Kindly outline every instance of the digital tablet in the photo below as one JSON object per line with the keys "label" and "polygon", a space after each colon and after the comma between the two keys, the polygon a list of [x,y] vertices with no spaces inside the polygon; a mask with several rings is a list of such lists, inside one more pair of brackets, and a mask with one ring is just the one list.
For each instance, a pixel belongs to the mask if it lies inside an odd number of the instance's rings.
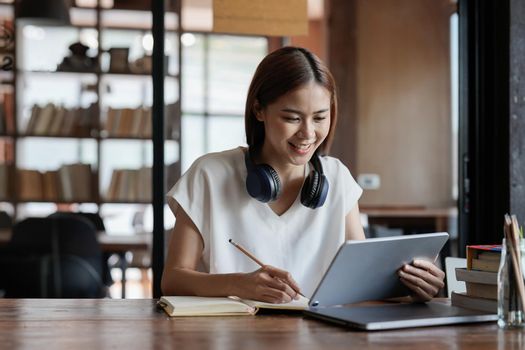
{"label": "digital tablet", "polygon": [[400,281],[397,273],[398,269],[416,259],[422,259],[434,262],[449,236],[447,232],[419,234],[380,238],[372,238],[360,241],[347,241],[341,246],[310,299],[310,307],[330,306],[354,303],[370,300],[376,300],[409,295],[411,291]]}

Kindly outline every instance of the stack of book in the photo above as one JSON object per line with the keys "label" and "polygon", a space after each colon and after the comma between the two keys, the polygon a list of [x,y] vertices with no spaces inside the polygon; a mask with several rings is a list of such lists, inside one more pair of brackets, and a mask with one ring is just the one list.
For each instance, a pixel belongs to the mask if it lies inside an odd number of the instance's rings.
{"label": "stack of book", "polygon": [[456,268],[456,279],[459,281],[464,281],[466,285],[466,293],[452,292],[451,297],[451,301],[452,305],[473,309],[497,313],[497,278],[501,255],[501,245],[475,245],[473,246],[467,246],[467,268]]}
{"label": "stack of book", "polygon": [[[151,107],[123,108],[118,109],[109,107],[106,114],[106,119],[103,132],[103,137],[111,137],[152,138],[152,111]],[[176,116],[178,107],[178,102],[165,106],[165,137],[168,139],[178,139],[180,126],[179,120]]]}
{"label": "stack of book", "polygon": [[105,135],[108,137],[132,137],[141,138],[139,137],[147,138],[151,137],[151,109],[147,108],[130,108],[116,109],[110,107],[107,112],[107,120],[104,127]]}
{"label": "stack of book", "polygon": [[13,92],[6,92],[0,93],[0,135],[6,135],[6,134],[10,135],[14,134],[15,130],[14,111],[14,99]]}
{"label": "stack of book", "polygon": [[9,165],[8,165],[4,163],[0,163],[0,201],[5,200],[9,198],[9,191],[10,169]]}
{"label": "stack of book", "polygon": [[94,200],[92,191],[93,185],[93,175],[90,164],[77,163],[62,165],[59,169],[55,170],[42,171],[31,169],[17,169],[18,199],[24,201],[43,201],[41,200],[56,202],[85,202]]}
{"label": "stack of book", "polygon": [[[115,169],[113,170],[109,186],[106,192],[105,197],[106,201],[125,202],[151,202],[152,198],[152,167],[142,167],[138,169]],[[180,176],[180,162],[175,162],[170,164],[166,165],[166,177],[168,186],[173,186]]]}
{"label": "stack of book", "polygon": [[97,104],[92,104],[86,108],[72,108],[68,109],[61,106],[58,106],[52,103],[49,103],[44,106],[35,105],[32,107],[31,114],[26,129],[26,135],[43,136],[64,136],[87,137],[91,137],[94,130],[96,130],[98,121]]}
{"label": "stack of book", "polygon": [[111,177],[110,184],[105,197],[107,201],[137,202],[147,202],[151,201],[152,195],[152,169],[149,167],[142,167],[139,169],[114,169]]}

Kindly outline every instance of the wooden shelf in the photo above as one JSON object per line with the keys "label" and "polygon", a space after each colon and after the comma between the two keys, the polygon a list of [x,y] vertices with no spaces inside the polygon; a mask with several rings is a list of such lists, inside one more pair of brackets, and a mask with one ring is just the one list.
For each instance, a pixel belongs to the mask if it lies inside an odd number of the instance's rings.
{"label": "wooden shelf", "polygon": [[145,204],[152,204],[152,201],[140,201],[122,200],[103,200],[99,203],[104,204]]}
{"label": "wooden shelf", "polygon": [[97,139],[97,137],[89,136],[83,136],[63,135],[45,135],[25,134],[19,134],[15,137],[20,138],[43,138],[64,139]]}
{"label": "wooden shelf", "polygon": [[20,69],[16,72],[19,74],[24,74],[31,75],[29,74],[42,75],[50,74],[57,75],[55,74],[72,75],[94,75],[92,76],[99,74],[98,72],[92,71],[54,71],[48,70],[50,71],[44,70],[20,70]]}
{"label": "wooden shelf", "polygon": [[89,201],[83,200],[65,201],[59,200],[61,201],[55,201],[40,199],[28,199],[30,200],[24,199],[25,200],[16,199],[16,203],[19,204],[39,203],[43,203],[64,204],[77,204],[92,203],[94,204],[99,203],[95,200],[87,200]]}
{"label": "wooden shelf", "polygon": [[[143,137],[123,136],[109,136],[105,137],[100,137],[100,141],[111,141],[116,140],[114,141],[122,140],[126,140],[145,141],[150,141],[153,139],[150,137]],[[176,143],[180,142],[179,140],[171,139],[166,139],[163,141],[167,142],[171,142]]]}
{"label": "wooden shelf", "polygon": [[[123,72],[102,72],[99,74],[109,76],[127,76],[144,77],[151,78],[151,73],[143,73]],[[179,74],[173,75],[175,74],[166,74],[165,77],[167,78],[171,78],[175,79],[179,78]]]}
{"label": "wooden shelf", "polygon": [[103,141],[122,140],[126,140],[145,141],[150,141],[153,139],[150,137],[142,137],[124,136],[107,136],[105,137],[101,137],[100,140]]}
{"label": "wooden shelf", "polygon": [[[29,69],[15,68],[9,75],[0,73],[0,79],[4,79],[14,86],[13,92],[18,103],[14,105],[15,124],[22,125],[23,117],[32,127],[23,131],[0,135],[13,145],[15,163],[12,167],[13,173],[17,175],[9,185],[17,191],[10,198],[0,199],[13,204],[16,216],[17,206],[33,203],[68,204],[79,204],[86,203],[99,207],[104,204],[127,205],[151,205],[152,200],[105,200],[103,195],[106,171],[113,172],[117,170],[127,171],[132,169],[118,169],[118,154],[113,155],[111,146],[119,146],[118,141],[135,141],[131,145],[143,148],[152,142],[152,137],[127,135],[121,136],[106,136],[104,129],[104,109],[113,103],[119,107],[113,109],[134,109],[138,105],[151,104],[150,91],[146,83],[152,79],[152,73],[127,71],[122,72],[102,71],[104,61],[109,50],[103,49],[118,45],[121,37],[124,41],[123,46],[135,47],[134,41],[125,39],[152,32],[152,18],[150,10],[87,8],[73,7],[70,13],[73,24],[64,26],[36,24],[46,30],[50,28],[57,35],[75,32],[80,33],[80,29],[93,29],[99,43],[99,49],[95,51],[98,63],[90,62],[92,70],[56,70],[66,65],[56,65],[50,61],[45,67],[50,69]],[[69,161],[61,154],[49,154],[50,159],[54,160],[57,165],[55,169],[39,170],[36,161],[24,163],[24,155],[17,152],[17,144],[21,148],[31,144],[32,139],[43,139],[39,143],[59,149],[66,140],[74,140],[80,147],[84,146],[83,140],[89,140],[89,163],[79,155]],[[33,125],[28,122],[43,111],[33,110],[33,106],[37,105],[41,108],[51,101],[56,107],[71,112],[71,106],[88,106],[80,109],[90,111],[89,116],[82,114],[84,126],[89,126],[89,131],[82,135],[60,134],[39,134],[43,132],[72,131],[80,129],[74,127],[58,127],[60,123],[56,111],[50,112],[51,108],[46,111],[44,120],[35,117]],[[70,81],[75,81],[74,89],[61,91],[77,99],[71,99],[68,95],[57,101],[51,96],[44,99],[40,98],[31,90],[31,97],[23,90],[26,80],[30,84],[42,82],[57,82],[69,88]],[[138,185],[130,185],[126,180],[117,193],[124,199],[129,193],[132,198],[149,198],[149,191],[141,184],[147,181],[137,181]],[[41,183],[33,178],[42,178],[42,185],[57,183],[58,192],[50,189],[55,185],[43,188],[42,193],[47,198],[58,198],[59,193],[74,193],[89,200],[56,200],[42,199],[41,191],[31,191],[31,185]],[[122,95],[115,103],[110,99],[112,91],[107,90],[108,85],[112,87],[118,83],[127,84],[133,89],[140,88],[140,95]],[[58,47],[51,41],[42,43],[38,52],[31,47],[24,54],[30,54],[38,57],[39,53],[48,49],[67,50],[69,44],[80,39],[68,40],[64,35],[59,41],[64,43]],[[166,32],[176,34],[180,23],[180,15],[170,11],[166,18]],[[164,76],[170,85],[176,85],[180,78],[181,62],[177,61],[175,69],[176,73]],[[90,171],[85,180],[86,172],[80,172],[82,179],[76,172],[76,165],[90,165]],[[63,176],[62,169],[72,167],[72,172],[66,172],[70,178],[65,180],[60,177],[55,180],[53,176]],[[131,156],[141,164],[146,162],[143,153]],[[135,170],[146,177],[150,176],[145,166]],[[180,102],[173,110],[173,115],[180,116]],[[183,46],[179,45],[169,56],[178,55]],[[63,53],[56,56],[56,61],[63,61]],[[84,85],[89,85],[89,94],[84,94]],[[18,53],[9,50],[5,52],[14,56]],[[17,57],[16,62],[25,62],[21,57]],[[123,63],[122,67],[133,67],[130,61],[127,66]],[[76,185],[83,185],[82,191],[77,189]],[[136,56],[148,54],[144,50]],[[139,133],[150,133],[141,128]],[[181,142],[169,139],[165,142]],[[33,152],[31,148],[24,152]],[[91,142],[96,145],[91,149]]]}
{"label": "wooden shelf", "polygon": [[[142,32],[151,33],[153,28],[145,26],[141,27],[137,26],[138,27],[123,26],[113,25],[109,25],[107,26],[101,26],[100,29],[103,30],[108,30],[129,31]],[[166,28],[165,31],[167,33],[176,34],[179,30],[171,28]]]}
{"label": "wooden shelf", "polygon": [[[145,73],[123,72],[96,71],[54,71],[48,70],[50,71],[44,70],[18,70],[19,74],[53,74],[76,75],[91,75],[114,76],[121,76],[140,77],[151,78],[151,73]],[[175,79],[179,78],[179,74],[166,74],[165,77],[167,78],[171,78]]]}

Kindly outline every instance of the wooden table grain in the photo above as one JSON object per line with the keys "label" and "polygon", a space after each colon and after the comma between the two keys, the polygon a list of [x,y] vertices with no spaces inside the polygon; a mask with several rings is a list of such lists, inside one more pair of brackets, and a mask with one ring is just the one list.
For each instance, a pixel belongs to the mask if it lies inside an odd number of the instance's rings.
{"label": "wooden table grain", "polygon": [[426,350],[437,349],[472,350],[505,349],[516,350],[525,348],[525,331],[500,331],[495,323],[419,328],[373,332],[350,330],[298,315],[266,315],[231,317],[186,317],[170,318],[156,308],[155,300],[67,299],[0,299],[0,348],[5,349],[214,349],[222,350],[239,349],[267,349],[276,350],[299,349],[422,349]]}

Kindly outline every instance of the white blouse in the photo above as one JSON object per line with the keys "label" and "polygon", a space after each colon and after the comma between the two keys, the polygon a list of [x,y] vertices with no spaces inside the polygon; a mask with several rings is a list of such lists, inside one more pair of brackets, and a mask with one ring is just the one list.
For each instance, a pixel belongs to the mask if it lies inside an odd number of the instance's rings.
{"label": "white blouse", "polygon": [[228,151],[207,154],[196,160],[190,168],[167,194],[170,207],[174,214],[179,204],[195,224],[203,238],[204,246],[202,257],[202,264],[204,272],[217,273],[250,272],[260,267],[228,242],[230,238],[247,249],[262,262],[290,272],[299,285],[304,295],[310,297],[338,249],[345,239],[345,217],[356,204],[363,191],[351,175],[347,167],[337,159],[329,156],[320,157],[325,175],[329,183],[329,192],[323,207],[311,210],[300,203],[300,193],[290,208],[279,217],[267,204],[250,197],[245,188],[245,181],[247,172],[244,160],[244,149],[240,147]]}

